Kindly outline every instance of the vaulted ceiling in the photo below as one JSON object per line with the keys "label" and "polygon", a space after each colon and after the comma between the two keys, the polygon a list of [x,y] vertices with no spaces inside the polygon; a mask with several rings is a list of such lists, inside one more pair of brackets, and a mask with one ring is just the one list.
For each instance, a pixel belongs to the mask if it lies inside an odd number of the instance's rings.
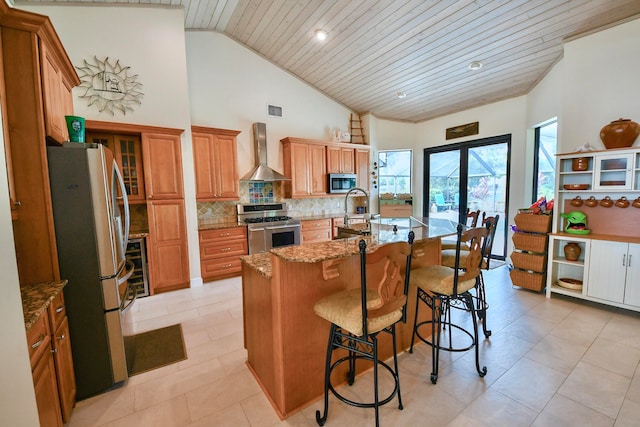
{"label": "vaulted ceiling", "polygon": [[[417,122],[528,93],[563,55],[563,41],[627,20],[640,17],[640,0],[443,0],[439,1],[407,0],[152,0],[107,0],[111,3],[127,3],[184,7],[185,29],[211,30],[225,34],[354,111],[360,113],[371,113],[380,118]],[[329,37],[322,42],[313,37],[317,28],[326,31]],[[482,63],[480,70],[469,70],[469,64],[475,61]],[[18,4],[39,0],[15,0]],[[407,95],[399,99],[399,92]],[[80,0],[88,4],[93,0]]]}

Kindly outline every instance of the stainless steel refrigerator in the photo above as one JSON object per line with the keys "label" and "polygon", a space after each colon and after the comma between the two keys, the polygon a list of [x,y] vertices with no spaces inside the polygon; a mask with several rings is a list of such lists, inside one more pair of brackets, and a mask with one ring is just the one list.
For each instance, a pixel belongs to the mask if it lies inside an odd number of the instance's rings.
{"label": "stainless steel refrigerator", "polygon": [[64,147],[47,147],[54,221],[61,278],[68,280],[64,295],[69,324],[78,399],[82,399],[105,391],[128,377],[121,320],[124,312],[135,301],[135,292],[129,292],[127,280],[133,270],[133,264],[126,260],[125,254],[129,230],[129,216],[128,201],[120,173],[111,151],[101,145],[68,143]]}

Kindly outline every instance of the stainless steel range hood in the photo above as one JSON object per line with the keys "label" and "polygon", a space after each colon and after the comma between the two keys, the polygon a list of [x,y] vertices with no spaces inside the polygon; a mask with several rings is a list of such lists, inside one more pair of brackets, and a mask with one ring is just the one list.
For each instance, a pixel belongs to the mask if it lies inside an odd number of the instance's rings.
{"label": "stainless steel range hood", "polygon": [[266,129],[266,123],[253,123],[253,136],[254,140],[256,161],[258,164],[248,173],[239,180],[242,181],[281,181],[290,180],[290,179],[268,167],[267,164],[267,152]]}

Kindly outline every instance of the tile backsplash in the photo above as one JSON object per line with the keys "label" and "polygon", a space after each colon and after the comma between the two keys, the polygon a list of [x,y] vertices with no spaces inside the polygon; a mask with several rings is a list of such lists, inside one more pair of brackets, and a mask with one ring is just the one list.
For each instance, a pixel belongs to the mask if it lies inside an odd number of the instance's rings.
{"label": "tile backsplash", "polygon": [[[282,182],[240,182],[240,200],[227,202],[201,202],[197,203],[199,223],[226,217],[237,217],[237,204],[283,202],[287,203],[290,215],[295,216],[317,215],[339,213],[344,212],[344,196],[301,199],[286,199],[282,197]],[[366,205],[364,196],[349,197],[349,212],[355,212],[356,207]]]}

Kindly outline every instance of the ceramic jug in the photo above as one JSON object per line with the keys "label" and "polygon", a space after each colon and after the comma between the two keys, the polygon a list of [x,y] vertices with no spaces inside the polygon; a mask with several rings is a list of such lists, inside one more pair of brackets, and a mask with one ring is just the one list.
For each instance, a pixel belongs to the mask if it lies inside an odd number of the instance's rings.
{"label": "ceramic jug", "polygon": [[613,206],[613,202],[610,197],[611,196],[607,196],[600,201],[600,206],[604,207],[608,207],[606,208]]}
{"label": "ceramic jug", "polygon": [[581,253],[581,248],[578,243],[574,242],[569,242],[565,245],[564,250],[566,260],[571,261],[576,261],[578,260]]}
{"label": "ceramic jug", "polygon": [[577,196],[569,202],[573,206],[578,207],[582,206],[583,202],[583,201],[580,196]]}
{"label": "ceramic jug", "polygon": [[622,208],[627,208],[629,205],[630,204],[626,197],[622,196],[615,202],[615,206]]}
{"label": "ceramic jug", "polygon": [[595,196],[590,196],[589,199],[588,199],[584,202],[586,206],[591,207],[596,207],[598,204],[598,202]]}

